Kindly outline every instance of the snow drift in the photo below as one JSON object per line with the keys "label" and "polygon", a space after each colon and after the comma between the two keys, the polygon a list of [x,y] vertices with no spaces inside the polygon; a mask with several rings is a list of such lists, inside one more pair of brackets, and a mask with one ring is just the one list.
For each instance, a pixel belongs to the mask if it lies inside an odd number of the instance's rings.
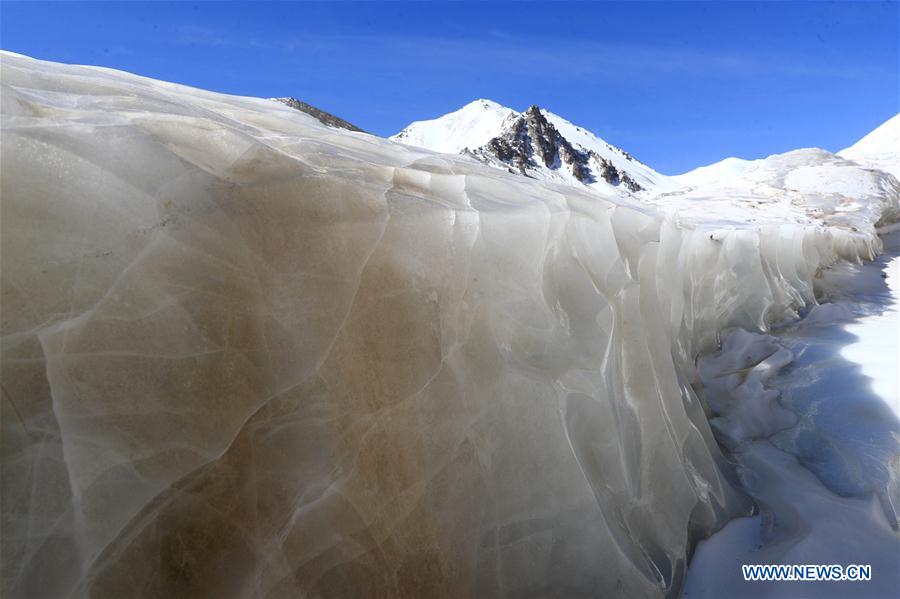
{"label": "snow drift", "polygon": [[97,68],[65,66],[2,54],[2,526],[4,596],[451,596],[545,595],[664,596],[678,593],[693,544],[751,506],[729,483],[729,473],[693,389],[696,356],[716,347],[723,327],[762,329],[814,301],[812,282],[818,270],[836,260],[870,258],[880,249],[873,224],[897,207],[898,184],[891,176],[843,163],[862,182],[839,202],[815,189],[796,190],[793,205],[841,209],[839,220],[826,224],[816,211],[807,220],[734,224],[687,222],[620,195],[525,179],[456,156],[431,153],[364,134],[329,128],[306,114],[267,100],[226,96]]}

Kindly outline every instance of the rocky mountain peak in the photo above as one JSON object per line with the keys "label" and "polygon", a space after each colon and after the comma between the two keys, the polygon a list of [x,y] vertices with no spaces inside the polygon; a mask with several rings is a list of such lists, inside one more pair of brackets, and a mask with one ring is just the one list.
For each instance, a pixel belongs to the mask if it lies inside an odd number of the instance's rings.
{"label": "rocky mountain peak", "polygon": [[413,122],[389,139],[406,144],[445,153],[463,153],[491,166],[534,178],[553,180],[572,185],[588,185],[607,194],[613,186],[617,191],[634,192],[643,190],[668,188],[673,185],[670,179],[589,131],[536,104],[532,104],[524,111],[515,110],[489,100],[478,99],[438,118]]}
{"label": "rocky mountain peak", "polygon": [[559,171],[568,172],[581,183],[590,184],[601,179],[612,185],[622,185],[631,191],[638,191],[643,188],[626,173],[595,152],[575,145],[563,136],[538,105],[531,105],[525,112],[513,115],[506,121],[500,134],[478,148],[466,152],[484,162],[505,165],[509,171],[531,177],[539,170]]}

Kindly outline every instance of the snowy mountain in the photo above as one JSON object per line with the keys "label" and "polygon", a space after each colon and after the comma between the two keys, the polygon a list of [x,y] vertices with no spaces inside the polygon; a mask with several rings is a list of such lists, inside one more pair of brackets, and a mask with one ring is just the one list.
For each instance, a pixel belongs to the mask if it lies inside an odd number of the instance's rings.
{"label": "snowy mountain", "polygon": [[[896,218],[895,208],[885,208],[876,198],[898,196],[897,180],[885,174],[896,168],[900,117],[895,117],[837,156],[821,149],[804,149],[755,160],[731,158],[675,176],[665,176],[590,132],[536,105],[521,113],[488,100],[478,100],[435,120],[415,122],[390,139],[444,153],[461,153],[493,167],[538,179],[589,187],[609,197],[629,196],[675,216],[682,222],[731,224],[744,222],[763,223],[786,222],[854,226],[851,222],[859,212],[884,211],[887,217]],[[884,173],[857,168],[855,163],[882,169]]]}
{"label": "snowy mountain", "polygon": [[838,155],[863,165],[879,169],[891,173],[896,177],[900,178],[900,114],[894,116],[853,145],[839,152]]}
{"label": "snowy mountain", "polygon": [[[775,210],[761,219],[790,216],[795,219],[808,217],[807,207],[800,208],[779,202],[776,190],[782,189],[785,173],[777,174],[778,165],[794,165],[801,161],[806,168],[818,162],[827,170],[848,160],[900,176],[900,115],[894,117],[852,146],[835,155],[821,150],[805,150],[789,159],[777,158],[791,153],[751,161],[733,157],[674,176],[666,176],[635,159],[627,152],[546,109],[534,105],[522,113],[487,99],[479,99],[439,118],[412,123],[389,139],[443,153],[462,153],[489,165],[534,178],[588,186],[609,194],[641,192],[637,198],[657,204],[677,204],[680,211],[691,213],[695,211],[691,202],[702,199],[703,204],[715,203],[718,217],[726,216],[732,204],[737,209],[732,216],[745,217],[742,210],[751,205]],[[770,189],[761,196],[757,189],[761,176]]]}
{"label": "snowy mountain", "polygon": [[432,120],[414,122],[389,139],[441,152],[466,154],[484,163],[534,178],[600,187],[609,191],[613,188],[635,192],[659,187],[670,188],[670,179],[635,159],[627,152],[610,144],[586,130],[547,110],[534,105],[522,113],[489,100],[479,99],[456,111]]}
{"label": "snowy mountain", "polygon": [[465,149],[478,148],[486,144],[494,137],[498,135],[508,118],[518,113],[495,102],[483,98],[472,102],[453,112],[432,120],[414,122],[389,139],[402,143],[444,153],[459,153]]}

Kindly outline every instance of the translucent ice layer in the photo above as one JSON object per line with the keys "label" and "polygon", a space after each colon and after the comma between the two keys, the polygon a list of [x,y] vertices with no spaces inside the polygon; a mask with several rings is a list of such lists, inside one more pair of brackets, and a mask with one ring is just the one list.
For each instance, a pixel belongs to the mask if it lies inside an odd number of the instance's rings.
{"label": "translucent ice layer", "polygon": [[795,190],[793,200],[841,210],[839,219],[727,226],[667,215],[624,198],[528,180],[457,157],[421,151],[365,134],[327,128],[311,117],[275,102],[215,94],[104,69],[57,65],[6,53],[2,57],[2,578],[4,596],[284,597],[293,596],[662,596],[679,592],[692,544],[751,507],[728,483],[730,476],[694,391],[696,356],[715,347],[725,326],[760,330],[812,302],[815,273],[835,260],[870,258],[880,247],[872,225],[897,211],[897,182],[892,177],[841,163],[866,185],[841,192],[846,200]]}

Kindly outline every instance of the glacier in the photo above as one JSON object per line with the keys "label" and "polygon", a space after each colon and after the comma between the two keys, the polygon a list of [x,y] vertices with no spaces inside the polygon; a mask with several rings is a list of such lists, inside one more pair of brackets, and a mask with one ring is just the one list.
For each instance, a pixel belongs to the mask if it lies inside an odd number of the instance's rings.
{"label": "glacier", "polygon": [[[698,541],[754,509],[719,447],[700,398],[697,359],[718,349],[727,328],[762,332],[816,304],[815,278],[838,261],[872,260],[882,248],[876,229],[898,219],[900,186],[893,176],[814,149],[772,157],[741,172],[741,182],[710,181],[653,199],[524,178],[470,160],[325,126],[313,117],[270,100],[222,95],[101,68],[56,64],[3,52],[0,121],[2,447],[2,593],[6,596],[259,596],[676,596],[684,585],[687,561]],[[827,181],[847,182],[836,192]]]}

